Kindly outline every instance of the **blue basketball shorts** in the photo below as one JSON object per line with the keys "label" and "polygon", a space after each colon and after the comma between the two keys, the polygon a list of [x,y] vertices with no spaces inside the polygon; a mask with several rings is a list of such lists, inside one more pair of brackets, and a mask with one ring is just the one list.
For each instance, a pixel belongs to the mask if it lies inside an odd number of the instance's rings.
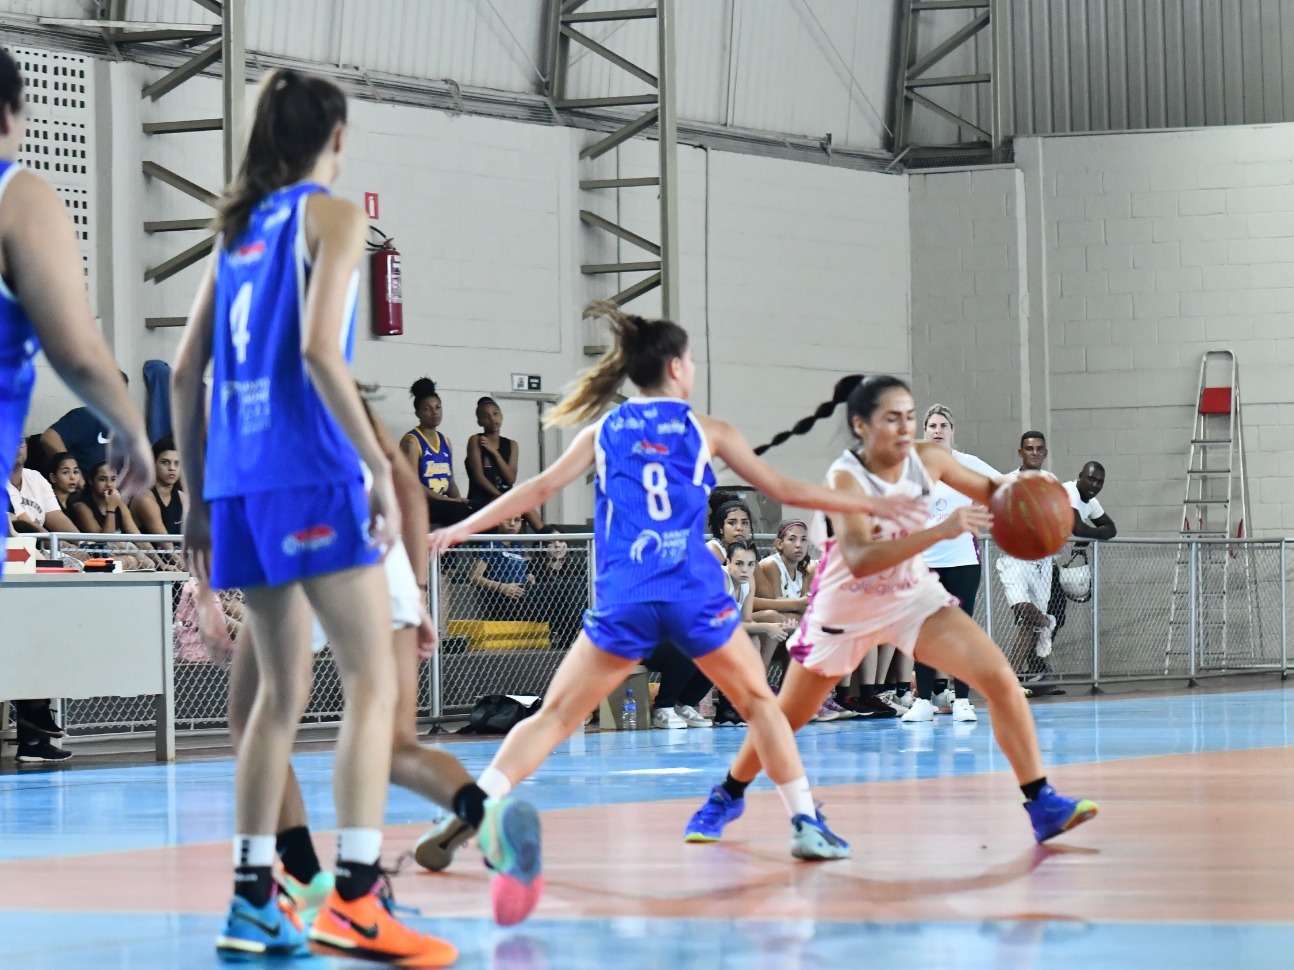
{"label": "blue basketball shorts", "polygon": [[250,588],[262,586],[279,586],[346,569],[377,564],[381,558],[379,549],[370,543],[368,497],[362,484],[358,481],[262,492],[211,501],[212,557],[212,586],[217,589]]}
{"label": "blue basketball shorts", "polygon": [[653,652],[661,642],[670,642],[692,660],[702,657],[726,645],[742,621],[741,609],[720,587],[714,593],[683,602],[650,602],[618,605],[586,611],[582,627],[595,646],[604,651],[627,660],[640,661]]}

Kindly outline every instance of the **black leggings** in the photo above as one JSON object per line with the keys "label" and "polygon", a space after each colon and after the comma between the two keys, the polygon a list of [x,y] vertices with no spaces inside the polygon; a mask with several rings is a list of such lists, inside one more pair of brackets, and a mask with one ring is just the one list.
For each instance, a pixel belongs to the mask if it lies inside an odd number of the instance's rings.
{"label": "black leggings", "polygon": [[660,689],[653,708],[672,708],[677,705],[687,705],[695,708],[712,686],[711,681],[703,674],[692,660],[672,644],[663,642],[643,662],[646,667],[660,674]]}
{"label": "black leggings", "polygon": [[[982,566],[977,563],[972,565],[938,568],[933,570],[948,593],[957,598],[963,611],[973,617],[977,595],[981,580]],[[936,670],[916,660],[914,665],[918,696],[927,700],[932,699]],[[969,697],[969,686],[961,680],[954,680],[955,697],[962,699]]]}

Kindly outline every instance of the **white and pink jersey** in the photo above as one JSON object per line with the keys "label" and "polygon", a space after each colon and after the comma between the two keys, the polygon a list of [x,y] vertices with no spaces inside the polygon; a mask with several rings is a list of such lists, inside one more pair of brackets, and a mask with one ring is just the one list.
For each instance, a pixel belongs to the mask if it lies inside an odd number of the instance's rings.
{"label": "white and pink jersey", "polygon": [[[808,668],[827,676],[842,676],[854,669],[870,649],[881,643],[891,643],[910,656],[922,623],[944,606],[956,606],[958,601],[947,592],[919,554],[879,573],[857,578],[850,571],[834,540],[828,539],[826,517],[818,512],[810,526],[810,540],[825,549],[810,591],[809,602],[800,627],[787,643],[792,656]],[[853,452],[847,450],[829,467],[827,481],[837,470],[851,473],[866,492],[878,497],[893,496],[929,497],[933,484],[914,448],[906,460],[900,480],[889,484],[868,472]],[[909,534],[892,521],[868,518],[872,541],[890,541]]]}

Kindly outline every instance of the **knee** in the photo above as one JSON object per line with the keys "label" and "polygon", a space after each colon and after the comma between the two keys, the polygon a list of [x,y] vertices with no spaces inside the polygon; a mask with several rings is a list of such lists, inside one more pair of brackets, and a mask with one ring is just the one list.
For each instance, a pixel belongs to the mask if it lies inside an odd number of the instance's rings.
{"label": "knee", "polygon": [[1015,674],[1004,659],[999,663],[995,664],[981,673],[977,679],[979,683],[973,684],[987,699],[996,700],[1015,695],[1020,695],[1020,685]]}

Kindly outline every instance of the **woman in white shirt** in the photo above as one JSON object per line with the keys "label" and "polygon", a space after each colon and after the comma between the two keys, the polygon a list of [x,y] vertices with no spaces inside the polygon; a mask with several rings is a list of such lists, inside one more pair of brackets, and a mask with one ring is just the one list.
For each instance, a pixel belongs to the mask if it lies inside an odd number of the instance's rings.
{"label": "woman in white shirt", "polygon": [[[964,532],[957,537],[937,543],[922,553],[926,563],[937,575],[944,588],[958,600],[963,610],[972,617],[981,578],[981,566],[977,546],[970,532]],[[975,456],[956,451],[953,447],[955,428],[950,408],[936,403],[927,410],[923,424],[924,438],[951,450],[958,463],[992,479],[1000,478],[1000,473]],[[944,704],[936,705],[934,691],[936,671],[917,661],[915,667],[917,697],[902,720],[909,723],[929,721]],[[928,525],[933,527],[961,507],[972,504],[971,499],[940,481],[932,488]],[[957,679],[954,683],[954,698],[951,705],[954,721],[977,721],[977,716],[969,699],[969,686]]]}

